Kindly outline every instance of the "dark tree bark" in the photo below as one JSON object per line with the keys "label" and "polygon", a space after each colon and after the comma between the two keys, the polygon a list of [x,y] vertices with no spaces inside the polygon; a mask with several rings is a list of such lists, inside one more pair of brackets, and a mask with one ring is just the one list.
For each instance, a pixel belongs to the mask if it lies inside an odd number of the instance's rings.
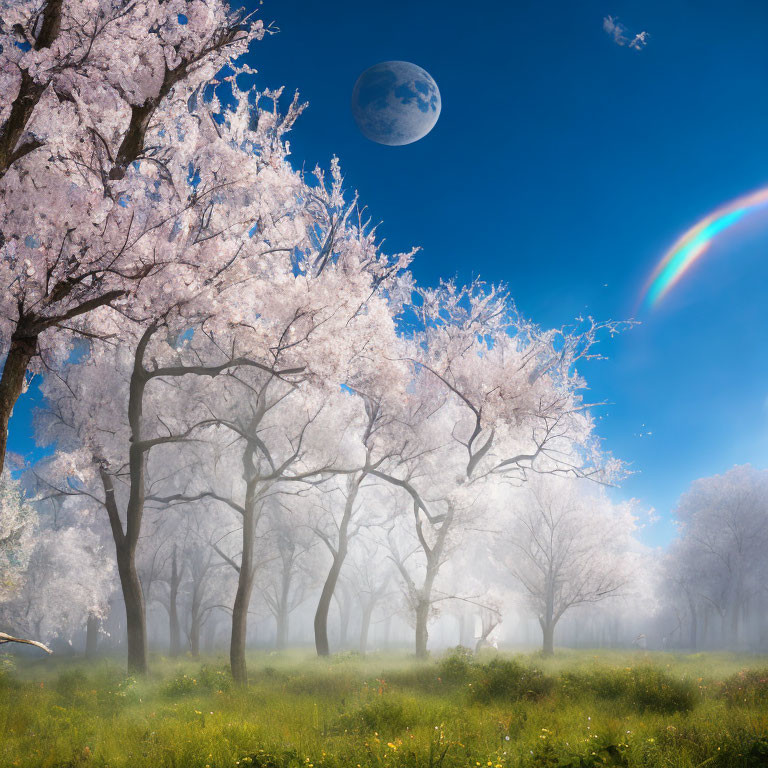
{"label": "dark tree bark", "polygon": [[415,654],[418,659],[425,659],[428,655],[428,623],[430,607],[430,603],[425,600],[420,600],[416,607],[415,614]]}
{"label": "dark tree bark", "polygon": [[[0,473],[3,469],[7,447],[8,423],[15,403],[23,390],[24,378],[30,362],[37,352],[39,334],[64,321],[110,303],[127,292],[120,289],[84,301],[59,317],[33,317],[25,315],[22,307],[0,381]],[[155,111],[176,84],[185,79],[194,65],[213,53],[229,46],[240,38],[246,27],[236,21],[226,23],[213,34],[208,45],[180,62],[173,70],[166,68],[158,95],[141,105],[132,105],[130,122],[108,175],[111,180],[122,180],[130,163],[140,158],[144,150],[146,132]],[[32,138],[22,141],[33,112],[48,86],[46,82],[39,83],[24,69],[21,74],[20,90],[13,103],[7,119],[0,126],[0,180],[14,163],[43,145],[39,140]],[[47,0],[43,6],[34,46],[37,51],[51,47],[60,33],[64,0]],[[53,286],[47,298],[51,306],[63,300],[85,276],[71,275]],[[147,275],[139,269],[134,277],[138,280]]]}
{"label": "dark tree bark", "polygon": [[129,528],[133,537],[124,532],[116,502],[112,478],[103,467],[100,474],[105,494],[105,505],[107,509],[115,545],[117,565],[126,612],[126,634],[128,653],[128,671],[132,674],[146,674],[148,668],[147,661],[147,645],[145,603],[135,561],[138,532],[135,524]]}
{"label": "dark tree bark", "polygon": [[[47,83],[37,83],[26,70],[22,70],[19,93],[13,103],[7,120],[0,127],[0,179],[4,176],[13,163],[41,146],[40,142],[31,138],[20,144],[34,110],[47,87]],[[40,28],[34,43],[35,50],[42,50],[50,47],[57,37],[61,28],[63,0],[47,0],[42,11]]]}
{"label": "dark tree bark", "polygon": [[11,339],[10,348],[4,364],[0,381],[0,474],[4,466],[8,434],[8,425],[15,404],[24,389],[25,378],[30,362],[36,354],[38,339],[37,335],[25,333],[23,329],[17,328]]}
{"label": "dark tree bark", "polygon": [[[3,469],[7,447],[8,426],[14,405],[23,391],[26,373],[32,360],[38,353],[38,341],[42,333],[60,323],[109,304],[116,299],[124,295],[125,291],[114,290],[85,301],[61,314],[48,317],[40,317],[25,311],[23,305],[19,305],[19,315],[0,377],[0,473]],[[77,283],[71,281],[67,283],[59,282],[51,289],[48,298],[52,304],[65,298]]]}
{"label": "dark tree bark", "polygon": [[257,518],[256,511],[257,497],[254,481],[248,483],[243,514],[243,523],[242,540],[243,548],[239,570],[238,586],[233,607],[231,640],[230,647],[230,661],[232,677],[239,686],[247,686],[246,645],[248,611],[252,592],[255,571],[254,562],[254,549]]}
{"label": "dark tree bark", "polygon": [[125,515],[125,529],[120,517],[111,476],[101,462],[100,472],[105,494],[105,505],[109,518],[116,550],[118,568],[126,611],[126,632],[128,651],[128,672],[143,675],[148,671],[145,601],[136,567],[136,550],[141,530],[146,496],[146,461],[151,450],[155,445],[185,442],[188,434],[143,439],[143,398],[148,383],[155,378],[194,375],[215,377],[224,371],[242,364],[242,359],[231,360],[219,366],[190,366],[156,367],[149,371],[143,364],[149,342],[162,324],[158,321],[147,328],[138,343],[134,355],[134,363],[129,386],[128,419],[130,433],[129,460],[128,464],[129,492]]}
{"label": "dark tree bark", "polygon": [[139,578],[135,566],[135,548],[118,553],[118,567],[126,610],[127,667],[130,674],[145,675],[148,671],[148,649],[145,604]]}

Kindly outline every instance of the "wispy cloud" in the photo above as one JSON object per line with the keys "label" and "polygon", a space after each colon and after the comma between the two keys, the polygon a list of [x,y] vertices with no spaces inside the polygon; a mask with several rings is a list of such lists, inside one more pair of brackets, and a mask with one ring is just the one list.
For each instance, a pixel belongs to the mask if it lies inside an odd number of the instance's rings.
{"label": "wispy cloud", "polygon": [[649,33],[644,30],[636,34],[632,34],[615,16],[607,16],[603,18],[603,29],[611,38],[614,43],[622,47],[628,47],[638,51],[642,50],[647,44]]}

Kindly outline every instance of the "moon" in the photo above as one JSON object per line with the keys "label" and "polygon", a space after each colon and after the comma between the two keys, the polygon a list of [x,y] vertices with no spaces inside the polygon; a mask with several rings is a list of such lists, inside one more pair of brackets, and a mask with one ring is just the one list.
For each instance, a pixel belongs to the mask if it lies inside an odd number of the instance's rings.
{"label": "moon", "polygon": [[401,146],[420,140],[432,130],[438,119],[441,111],[441,96],[436,83],[429,73],[413,63],[401,61],[389,61],[374,65],[363,72],[356,81],[352,95],[351,105],[353,116],[360,130],[366,138],[378,143],[390,146]]}

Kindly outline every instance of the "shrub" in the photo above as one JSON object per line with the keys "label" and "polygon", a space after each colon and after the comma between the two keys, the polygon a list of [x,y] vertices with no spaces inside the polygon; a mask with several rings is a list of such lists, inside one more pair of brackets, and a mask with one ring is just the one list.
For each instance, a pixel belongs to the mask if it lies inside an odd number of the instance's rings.
{"label": "shrub", "polygon": [[403,730],[414,723],[409,723],[404,703],[400,700],[382,696],[365,703],[357,709],[341,714],[330,730],[338,732],[348,731],[354,733],[366,733],[377,732],[382,734],[393,735]]}
{"label": "shrub", "polygon": [[468,682],[473,671],[474,660],[472,650],[460,645],[445,654],[440,661],[438,667],[440,677],[443,681],[461,683]]}
{"label": "shrub", "polygon": [[0,655],[0,690],[6,688],[11,688],[16,686],[16,682],[13,674],[15,671],[16,666],[12,656],[8,655]]}
{"label": "shrub", "polygon": [[197,694],[202,694],[220,691],[228,691],[232,688],[233,682],[228,668],[209,665],[202,665],[198,672],[194,674],[181,673],[165,681],[160,689],[161,695],[170,698],[174,698]]}
{"label": "shrub", "polygon": [[694,687],[691,682],[683,679],[677,678],[656,667],[651,666],[637,667],[631,672],[630,701],[633,705],[641,709],[665,713],[680,711],[689,711],[695,706],[696,698]]}
{"label": "shrub", "polygon": [[197,678],[198,687],[208,692],[214,692],[219,691],[226,692],[232,689],[233,681],[229,667],[225,666],[218,667],[211,665],[203,665],[198,673]]}
{"label": "shrub", "polygon": [[480,700],[487,700],[496,698],[512,701],[522,699],[538,699],[550,693],[554,686],[554,680],[535,667],[528,667],[513,659],[495,658],[486,664],[476,666],[476,672],[472,686],[472,690],[474,697]]}
{"label": "shrub", "polygon": [[168,698],[175,698],[197,693],[199,690],[197,678],[184,673],[175,676],[169,679],[161,686],[160,691],[162,695]]}
{"label": "shrub", "polygon": [[117,683],[116,688],[113,695],[118,699],[122,700],[127,703],[133,703],[139,699],[138,680],[132,676],[126,676]]}
{"label": "shrub", "polygon": [[768,706],[768,668],[743,670],[723,681],[718,692],[720,698],[724,699],[729,705],[738,706]]}
{"label": "shrub", "polygon": [[560,691],[566,695],[577,698],[585,694],[609,701],[622,701],[637,709],[663,713],[692,710],[697,700],[693,684],[689,681],[678,678],[655,666],[645,665],[626,669],[603,669],[563,673],[560,677]]}

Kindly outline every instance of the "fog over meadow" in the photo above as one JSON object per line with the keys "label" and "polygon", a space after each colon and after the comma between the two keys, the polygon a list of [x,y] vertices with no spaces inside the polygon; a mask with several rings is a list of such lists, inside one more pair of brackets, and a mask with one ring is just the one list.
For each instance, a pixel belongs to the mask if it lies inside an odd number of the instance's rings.
{"label": "fog over meadow", "polygon": [[[605,364],[617,336],[636,332],[635,322],[578,316],[568,325],[548,329],[519,311],[507,286],[479,279],[418,282],[413,271],[418,249],[391,254],[363,202],[348,188],[337,156],[315,169],[301,168],[290,157],[289,135],[307,106],[300,97],[263,87],[243,55],[276,29],[220,0],[159,2],[3,0],[0,33],[0,352],[3,358],[0,399],[0,641],[17,653],[127,657],[128,672],[146,674],[150,652],[170,657],[226,652],[235,683],[247,683],[247,650],[303,647],[319,654],[400,650],[419,658],[448,647],[516,649],[600,648],[768,651],[768,471],[741,465],[695,481],[672,511],[678,531],[670,545],[653,550],[641,542],[656,513],[617,491],[632,469],[599,434],[601,405],[590,402],[584,369]],[[15,430],[34,435],[38,451],[24,456],[5,450]],[[29,422],[11,418],[18,400],[36,398]]]}

